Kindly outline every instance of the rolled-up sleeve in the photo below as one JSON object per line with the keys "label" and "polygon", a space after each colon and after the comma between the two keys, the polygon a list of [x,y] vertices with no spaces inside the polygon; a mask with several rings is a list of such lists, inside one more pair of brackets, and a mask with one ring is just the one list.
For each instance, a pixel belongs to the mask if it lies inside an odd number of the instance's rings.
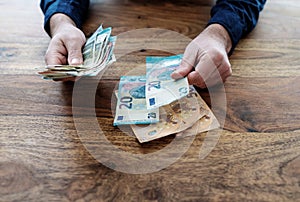
{"label": "rolled-up sleeve", "polygon": [[229,54],[231,54],[241,38],[253,30],[257,23],[259,16],[260,10],[261,12],[266,2],[266,0],[218,0],[214,6],[211,11],[211,18],[208,23],[208,25],[217,23],[222,25],[226,29],[229,34],[232,41],[232,46],[231,50]]}
{"label": "rolled-up sleeve", "polygon": [[45,31],[49,34],[50,32],[49,21],[52,15],[56,13],[61,13],[65,14],[71,18],[75,23],[78,28],[81,28],[82,24],[83,21],[87,13],[89,7],[90,1],[88,0],[41,0],[40,5],[42,12],[43,10],[44,16],[44,27]]}

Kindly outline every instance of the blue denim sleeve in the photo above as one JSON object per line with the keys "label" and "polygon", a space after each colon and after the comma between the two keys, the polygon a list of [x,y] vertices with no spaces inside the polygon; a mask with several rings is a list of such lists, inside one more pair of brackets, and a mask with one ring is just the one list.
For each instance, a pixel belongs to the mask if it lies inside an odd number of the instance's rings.
{"label": "blue denim sleeve", "polygon": [[262,10],[267,0],[218,0],[214,6],[211,11],[211,18],[208,23],[208,25],[217,23],[222,25],[226,29],[230,36],[232,43],[232,48],[229,54],[231,54],[241,38],[253,30],[257,23],[259,16],[260,11]]}
{"label": "blue denim sleeve", "polygon": [[52,15],[56,13],[61,13],[65,14],[71,18],[75,23],[78,28],[81,28],[82,24],[83,21],[87,13],[89,7],[90,1],[88,0],[41,0],[40,3],[40,7],[44,14],[44,28],[46,32],[50,35],[50,32],[49,21]]}

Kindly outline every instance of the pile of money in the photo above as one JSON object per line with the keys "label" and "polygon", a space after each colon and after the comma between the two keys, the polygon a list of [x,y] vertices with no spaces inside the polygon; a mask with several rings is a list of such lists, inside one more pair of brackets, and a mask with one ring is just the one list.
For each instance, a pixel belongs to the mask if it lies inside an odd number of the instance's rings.
{"label": "pile of money", "polygon": [[102,71],[112,63],[115,61],[115,57],[113,51],[115,44],[116,40],[116,36],[111,36],[111,27],[103,29],[102,24],[93,34],[92,36],[88,38],[83,49],[83,64],[75,66],[71,65],[49,65],[44,68],[46,69],[37,73],[42,75],[44,79],[60,80],[67,79],[71,79],[76,77],[87,76],[95,76]]}
{"label": "pile of money", "polygon": [[146,57],[146,75],[134,76],[121,76],[118,90],[116,94],[117,98],[116,113],[114,121],[114,126],[129,124],[136,137],[140,143],[146,142],[173,134],[186,135],[193,135],[210,130],[218,128],[219,124],[215,116],[205,102],[198,93],[193,86],[189,86],[187,78],[177,80],[171,79],[171,73],[179,66],[182,59],[182,55],[177,55],[166,57]]}

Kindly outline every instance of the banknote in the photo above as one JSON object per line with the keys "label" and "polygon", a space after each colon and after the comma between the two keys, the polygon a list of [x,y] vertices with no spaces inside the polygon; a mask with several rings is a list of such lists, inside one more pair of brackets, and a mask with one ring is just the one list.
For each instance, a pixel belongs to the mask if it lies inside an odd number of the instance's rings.
{"label": "banknote", "polygon": [[116,38],[114,35],[112,38],[112,35],[109,39],[108,43],[104,51],[99,51],[103,53],[104,54],[100,56],[103,56],[102,59],[97,62],[93,67],[87,68],[81,71],[76,75],[78,76],[95,76],[98,74],[111,64],[116,61],[115,57],[113,53],[113,48],[115,44],[116,40]]}
{"label": "banknote", "polygon": [[146,57],[146,98],[147,108],[150,109],[156,108],[170,103],[183,97],[188,95],[189,91],[189,87],[188,82],[186,77],[181,79],[177,80],[172,79],[170,75],[177,68],[178,68],[182,59],[182,55],[173,55],[175,56],[163,57],[154,57],[152,56]]}
{"label": "banknote", "polygon": [[[108,28],[98,33],[96,37],[93,49],[93,62],[94,64],[98,64],[103,58],[104,52],[106,52],[106,50],[105,50],[109,42],[110,41],[111,41],[110,34],[111,36],[111,27]],[[96,51],[98,50],[104,50],[102,51]]]}
{"label": "banknote", "polygon": [[159,108],[149,110],[146,108],[145,91],[146,78],[144,74],[141,76],[122,76],[120,79],[118,92],[115,118],[113,124],[115,126],[119,125],[132,124],[146,124],[155,123],[159,121]]}
{"label": "banknote", "polygon": [[50,65],[46,66],[44,70],[37,72],[45,79],[59,80],[84,76],[95,76],[102,71],[116,60],[113,51],[116,41],[116,36],[111,36],[112,27],[110,27],[103,29],[102,24],[87,40],[83,49],[83,64],[74,66],[70,65]]}
{"label": "banknote", "polygon": [[183,137],[190,136],[204,132],[205,132],[219,128],[220,128],[220,125],[217,119],[211,110],[209,113],[202,117],[191,127],[187,129],[176,134],[176,136]]}
{"label": "banknote", "polygon": [[210,110],[209,108],[193,86],[189,86],[189,91],[188,95],[167,105],[161,106],[159,111],[160,115],[159,122],[157,123],[145,125],[130,125],[133,131],[140,143],[146,142],[173,134],[181,132],[191,127],[200,119],[210,114]]}

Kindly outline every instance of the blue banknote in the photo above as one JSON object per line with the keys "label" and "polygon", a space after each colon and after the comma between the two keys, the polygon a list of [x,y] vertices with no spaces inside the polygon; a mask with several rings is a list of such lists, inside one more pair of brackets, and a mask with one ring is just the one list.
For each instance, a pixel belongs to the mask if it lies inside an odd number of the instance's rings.
{"label": "blue banknote", "polygon": [[157,108],[161,106],[166,105],[185,96],[187,96],[189,92],[189,85],[186,77],[181,79],[175,80],[171,78],[171,73],[176,70],[179,66],[181,62],[182,58],[182,54],[178,55],[163,57],[154,57],[152,56],[146,57],[146,103],[148,109],[152,109]]}
{"label": "blue banknote", "polygon": [[113,125],[115,126],[119,125],[132,124],[144,124],[157,123],[159,120],[159,109],[147,109],[146,104],[145,89],[146,79],[145,74],[141,76],[122,76],[120,79],[118,93],[118,97],[115,116]]}

